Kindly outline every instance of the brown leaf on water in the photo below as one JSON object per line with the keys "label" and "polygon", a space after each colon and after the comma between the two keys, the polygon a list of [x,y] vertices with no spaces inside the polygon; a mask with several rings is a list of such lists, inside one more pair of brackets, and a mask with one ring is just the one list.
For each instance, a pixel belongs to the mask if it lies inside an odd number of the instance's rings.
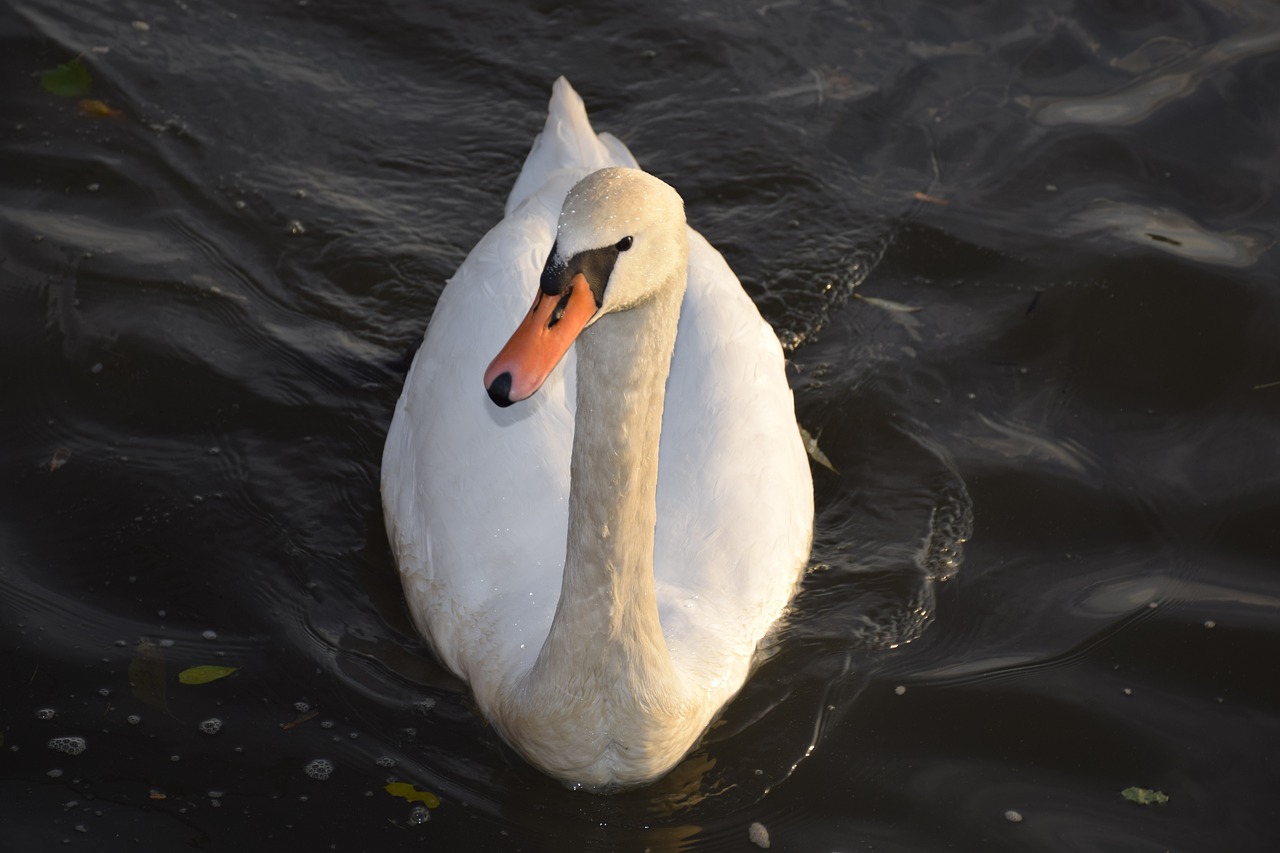
{"label": "brown leaf on water", "polygon": [[123,115],[123,111],[111,107],[103,101],[95,99],[81,99],[77,105],[83,114],[91,117],[100,118],[117,118]]}
{"label": "brown leaf on water", "polygon": [[297,726],[318,716],[319,712],[318,710],[312,710],[299,716],[292,721],[281,726],[282,730],[288,730]]}
{"label": "brown leaf on water", "polygon": [[128,672],[130,685],[133,693],[140,701],[167,712],[167,704],[165,688],[165,678],[166,660],[159,646],[144,638],[137,644]]}
{"label": "brown leaf on water", "polygon": [[49,472],[55,472],[65,465],[72,455],[70,449],[63,447],[59,447],[55,449],[49,463]]}
{"label": "brown leaf on water", "polygon": [[942,206],[949,205],[949,201],[945,199],[927,194],[920,191],[912,193],[915,200],[937,205]]}

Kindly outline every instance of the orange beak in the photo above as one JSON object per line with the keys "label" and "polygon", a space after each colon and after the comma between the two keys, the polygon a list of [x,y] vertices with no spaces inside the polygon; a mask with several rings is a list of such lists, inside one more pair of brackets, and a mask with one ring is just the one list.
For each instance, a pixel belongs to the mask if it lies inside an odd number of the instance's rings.
{"label": "orange beak", "polygon": [[490,364],[484,374],[484,383],[491,399],[499,406],[504,407],[527,398],[537,391],[597,310],[594,296],[585,277],[580,272],[571,279],[567,290],[558,296],[550,295],[539,289],[531,308],[508,342]]}

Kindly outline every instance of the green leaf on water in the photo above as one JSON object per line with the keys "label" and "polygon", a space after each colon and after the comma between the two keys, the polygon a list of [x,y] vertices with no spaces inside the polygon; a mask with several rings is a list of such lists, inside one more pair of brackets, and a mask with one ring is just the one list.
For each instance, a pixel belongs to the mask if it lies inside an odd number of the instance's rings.
{"label": "green leaf on water", "polygon": [[1150,789],[1135,787],[1128,787],[1121,792],[1122,796],[1127,800],[1141,805],[1160,804],[1164,804],[1169,801],[1169,797],[1162,792]]}
{"label": "green leaf on water", "polygon": [[87,66],[78,58],[44,72],[40,76],[41,87],[46,91],[52,94],[69,97],[82,97],[88,94],[92,86],[92,81]]}
{"label": "green leaf on water", "polygon": [[239,667],[233,667],[213,665],[201,665],[186,669],[179,673],[178,679],[182,684],[193,685],[204,684],[221,679],[237,671]]}
{"label": "green leaf on water", "polygon": [[422,802],[427,808],[434,809],[440,805],[440,799],[433,793],[416,789],[411,783],[393,782],[385,785],[385,790],[391,795],[403,798],[411,802]]}

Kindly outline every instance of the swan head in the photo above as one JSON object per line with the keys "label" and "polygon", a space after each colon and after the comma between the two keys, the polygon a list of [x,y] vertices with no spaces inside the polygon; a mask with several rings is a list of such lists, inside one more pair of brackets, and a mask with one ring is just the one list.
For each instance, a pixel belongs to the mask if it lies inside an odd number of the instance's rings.
{"label": "swan head", "polygon": [[638,169],[609,168],[596,171],[579,181],[567,194],[557,224],[556,238],[542,272],[532,308],[484,374],[484,385],[495,404],[504,407],[533,395],[583,330],[608,314],[633,309],[684,284],[688,253],[683,201],[677,192],[663,181]]}

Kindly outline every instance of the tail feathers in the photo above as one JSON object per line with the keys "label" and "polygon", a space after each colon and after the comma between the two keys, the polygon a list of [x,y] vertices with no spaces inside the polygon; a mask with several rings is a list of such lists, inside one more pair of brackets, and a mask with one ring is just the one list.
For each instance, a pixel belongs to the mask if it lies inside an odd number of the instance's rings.
{"label": "tail feathers", "polygon": [[592,128],[582,99],[563,76],[554,83],[546,123],[534,142],[507,201],[505,211],[508,216],[527,198],[540,188],[554,172],[564,169],[592,171],[611,166],[624,166],[638,168],[637,162],[623,143],[608,133],[597,135]]}

